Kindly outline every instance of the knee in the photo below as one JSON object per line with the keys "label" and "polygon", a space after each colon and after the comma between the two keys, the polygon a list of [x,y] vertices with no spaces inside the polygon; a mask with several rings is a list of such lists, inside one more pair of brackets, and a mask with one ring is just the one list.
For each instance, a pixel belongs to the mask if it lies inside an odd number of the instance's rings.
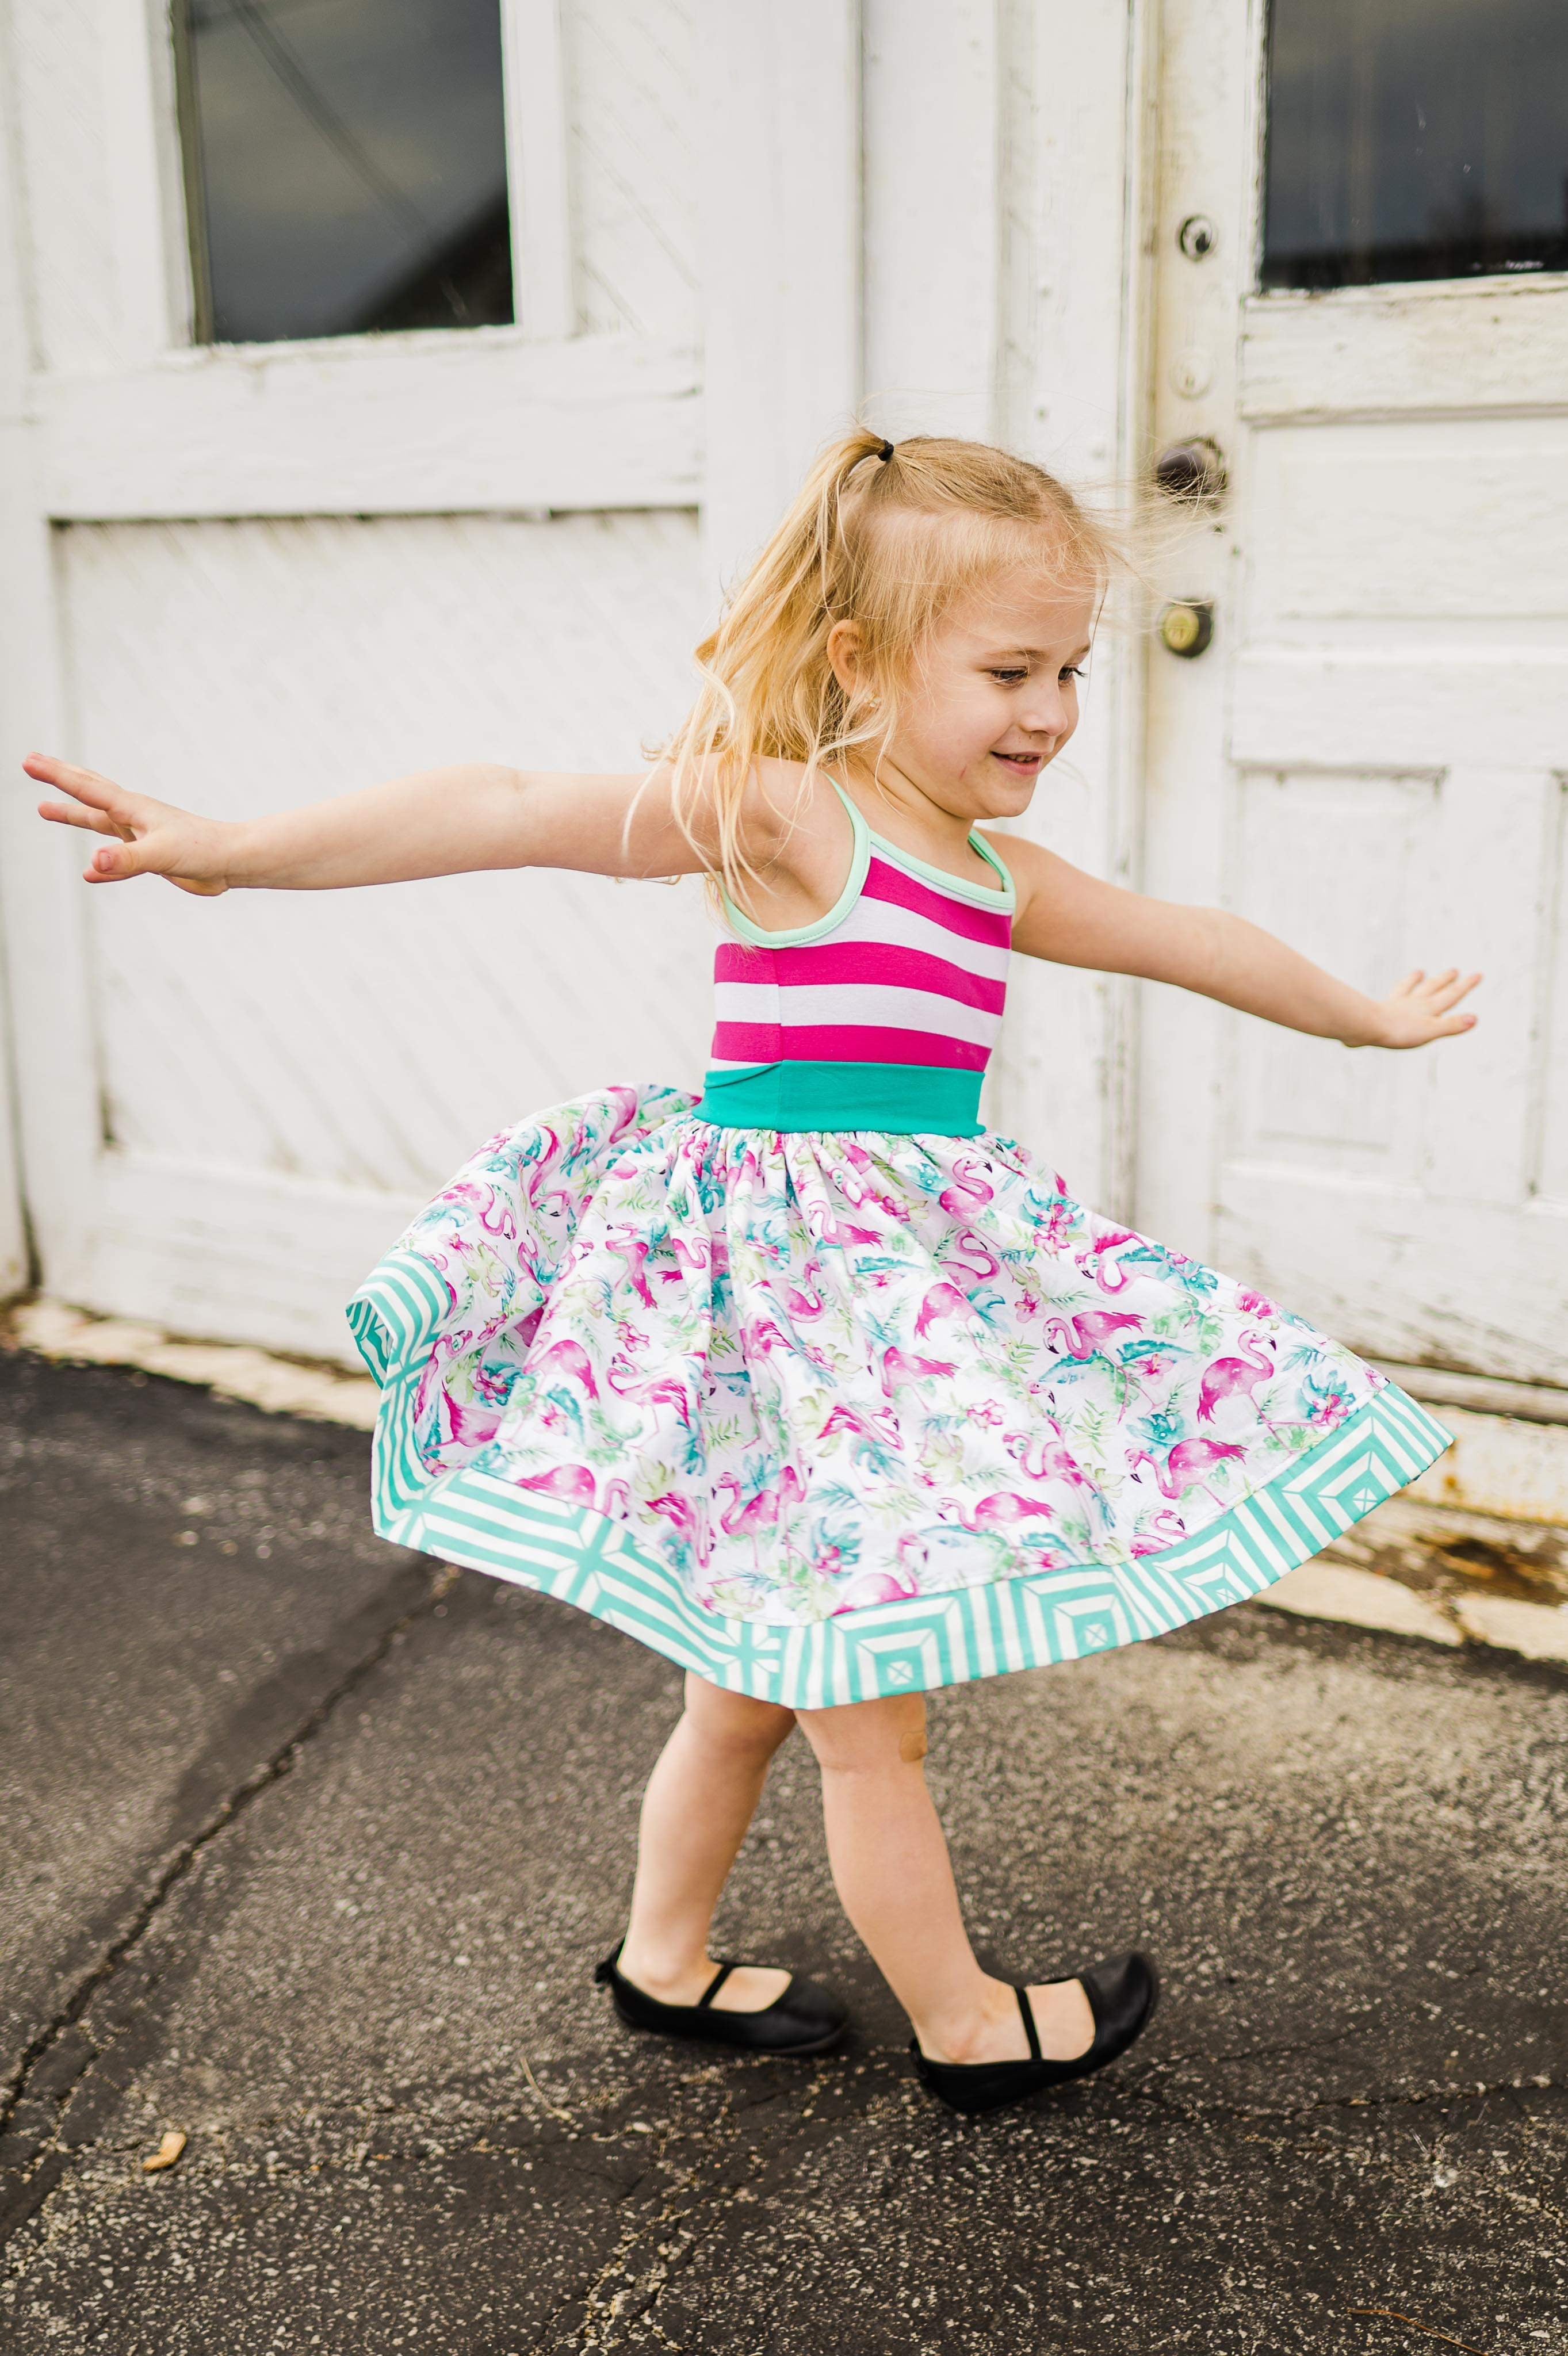
{"label": "knee", "polygon": [[685,1690],[685,1717],[693,1731],[705,1745],[737,1759],[768,1760],[788,1737],[796,1723],[796,1714],[789,1708],[724,1690],[689,1674]]}
{"label": "knee", "polygon": [[798,1713],[799,1720],[824,1772],[858,1774],[887,1772],[899,1768],[919,1767],[927,1750],[925,1697],[916,1694]]}

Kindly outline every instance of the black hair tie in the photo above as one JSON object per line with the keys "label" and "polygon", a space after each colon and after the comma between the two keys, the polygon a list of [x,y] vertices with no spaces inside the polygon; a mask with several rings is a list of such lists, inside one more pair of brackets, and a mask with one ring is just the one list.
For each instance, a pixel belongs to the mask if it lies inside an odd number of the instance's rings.
{"label": "black hair tie", "polygon": [[878,453],[879,458],[885,463],[891,462],[895,453],[895,445],[892,441],[884,439]]}

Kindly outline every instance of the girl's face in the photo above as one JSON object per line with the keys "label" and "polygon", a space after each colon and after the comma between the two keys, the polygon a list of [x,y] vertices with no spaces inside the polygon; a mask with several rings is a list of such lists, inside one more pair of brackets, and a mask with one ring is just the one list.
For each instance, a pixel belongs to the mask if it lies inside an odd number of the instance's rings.
{"label": "girl's face", "polygon": [[1027,807],[1039,774],[1069,740],[1078,723],[1078,678],[1089,652],[1097,593],[1041,582],[1038,574],[1022,570],[954,606],[929,634],[899,696],[897,723],[887,753],[892,764],[928,800],[963,820],[1015,816]]}

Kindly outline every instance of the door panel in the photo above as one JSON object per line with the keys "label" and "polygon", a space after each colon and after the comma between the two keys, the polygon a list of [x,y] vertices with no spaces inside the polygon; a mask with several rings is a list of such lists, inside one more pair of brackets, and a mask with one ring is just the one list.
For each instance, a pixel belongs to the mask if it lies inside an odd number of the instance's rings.
{"label": "door panel", "polygon": [[[1231,485],[1223,507],[1194,530],[1185,586],[1218,602],[1215,644],[1197,663],[1150,653],[1145,883],[1166,896],[1229,904],[1379,996],[1413,965],[1484,968],[1477,1033],[1408,1055],[1347,1049],[1145,991],[1139,1221],[1266,1288],[1369,1353],[1532,1381],[1568,1384],[1568,1129],[1561,1075],[1568,1023],[1563,779],[1568,751],[1568,281],[1352,286],[1317,296],[1256,292],[1262,26],[1192,0],[1169,0],[1165,62],[1153,417],[1157,444],[1208,432],[1225,450]],[[1434,40],[1481,14],[1480,0],[1411,0]],[[1210,252],[1197,262],[1180,249],[1179,224],[1197,212],[1215,224]],[[1381,207],[1398,209],[1397,155],[1375,155]],[[1374,113],[1356,137],[1380,137]]]}
{"label": "door panel", "polygon": [[[1260,634],[1292,622],[1475,619],[1484,629],[1527,616],[1560,622],[1568,613],[1568,416],[1520,422],[1495,418],[1294,425],[1258,434],[1251,470],[1251,628]],[[1454,649],[1473,662],[1473,650]]]}

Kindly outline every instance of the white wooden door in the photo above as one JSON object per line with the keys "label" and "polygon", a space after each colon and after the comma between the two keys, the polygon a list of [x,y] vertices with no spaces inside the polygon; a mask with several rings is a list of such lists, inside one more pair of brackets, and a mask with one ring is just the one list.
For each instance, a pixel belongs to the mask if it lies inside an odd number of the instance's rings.
{"label": "white wooden door", "polygon": [[[1232,905],[1379,994],[1413,965],[1484,968],[1477,1033],[1412,1055],[1346,1051],[1148,988],[1143,1005],[1137,1213],[1142,1225],[1276,1292],[1358,1346],[1389,1358],[1553,1384],[1568,1379],[1568,279],[1548,268],[1404,283],[1369,283],[1316,292],[1257,291],[1266,92],[1263,8],[1165,0],[1160,85],[1152,446],[1207,434],[1220,446],[1230,482],[1221,506],[1195,534],[1181,589],[1215,605],[1214,643],[1196,659],[1150,654],[1144,877],[1162,895]],[[1389,18],[1436,44],[1486,8],[1415,3]],[[1385,131],[1362,123],[1364,170],[1389,166],[1364,145]],[[1541,72],[1520,45],[1512,70]]]}
{"label": "white wooden door", "polygon": [[[470,878],[356,895],[239,895],[203,905],[155,886],[89,892],[78,846],[38,824],[18,758],[41,745],[220,817],[290,805],[410,768],[473,756],[558,767],[636,767],[642,744],[679,718],[721,575],[759,535],[818,441],[850,415],[858,393],[858,25],[849,0],[779,12],[670,0],[498,0],[517,324],[202,345],[189,261],[190,153],[169,9],[108,0],[11,0],[0,62],[0,863],[27,1195],[48,1291],[188,1333],[349,1356],[341,1302],[409,1215],[485,1134],[569,1094],[618,1078],[698,1079],[711,1013],[701,892],[546,874]],[[259,38],[267,105],[300,128],[300,44],[331,0],[301,11],[198,11],[226,39]],[[388,181],[374,137],[305,91],[323,190]],[[0,1172],[0,1277],[22,1273]],[[719,397],[704,436],[704,356]]]}

